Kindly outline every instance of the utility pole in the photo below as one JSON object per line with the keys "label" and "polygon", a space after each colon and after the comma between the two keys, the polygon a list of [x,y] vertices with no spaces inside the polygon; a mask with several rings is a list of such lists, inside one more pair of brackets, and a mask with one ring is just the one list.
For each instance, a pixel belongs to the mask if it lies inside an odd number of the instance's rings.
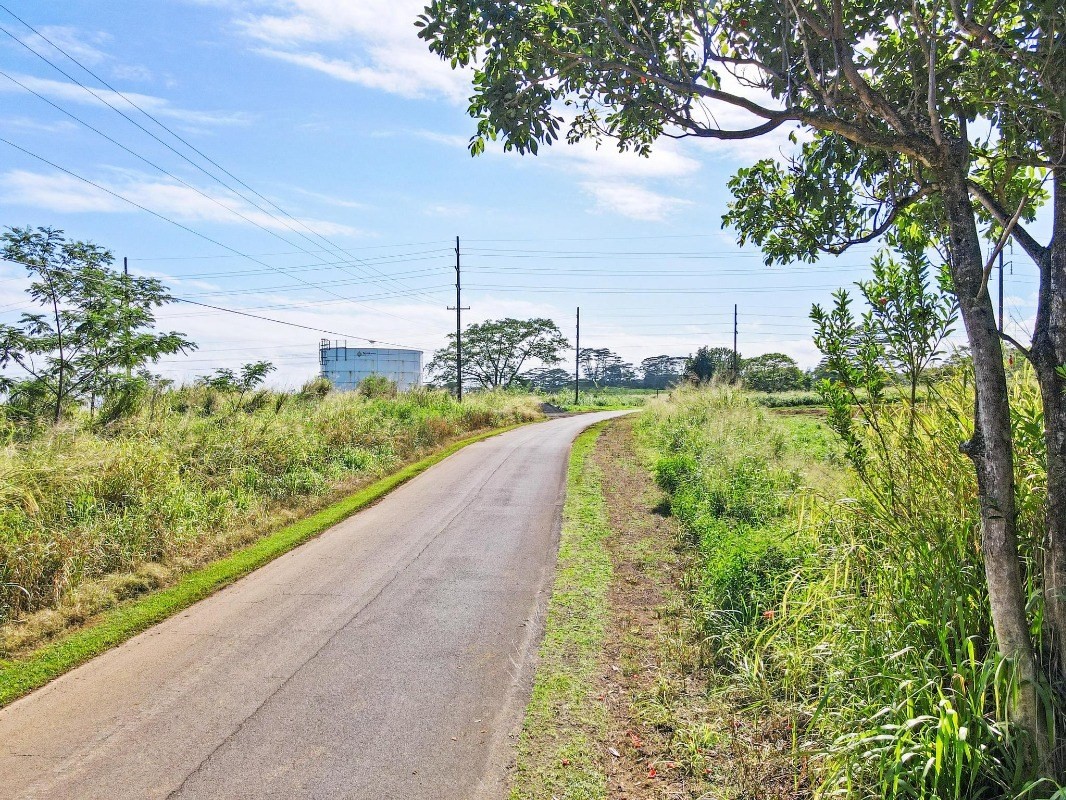
{"label": "utility pole", "polygon": [[579,405],[579,386],[580,364],[580,307],[577,307],[576,324],[575,368],[574,393],[574,401],[575,405]]}
{"label": "utility pole", "polygon": [[1004,256],[1003,249],[1001,246],[999,254],[999,270],[998,293],[998,309],[999,331],[1002,334],[1004,330]]}
{"label": "utility pole", "polygon": [[456,311],[456,380],[457,400],[462,403],[462,357],[461,334],[461,311],[470,309],[467,307],[463,307],[461,301],[461,275],[460,252],[460,241],[457,235],[455,248],[456,296],[456,306],[447,309]]}
{"label": "utility pole", "polygon": [[734,304],[734,320],[733,343],[733,378],[735,382],[738,378],[739,374],[738,334],[738,305]]}
{"label": "utility pole", "polygon": [[130,259],[123,255],[123,314],[126,324],[126,378],[130,377],[129,349],[130,343]]}

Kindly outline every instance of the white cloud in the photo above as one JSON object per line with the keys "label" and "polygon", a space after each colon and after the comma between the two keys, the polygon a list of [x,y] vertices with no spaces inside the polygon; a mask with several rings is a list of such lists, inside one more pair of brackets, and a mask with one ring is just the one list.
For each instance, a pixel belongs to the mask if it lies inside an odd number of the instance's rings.
{"label": "white cloud", "polygon": [[[255,51],[262,55],[321,72],[337,79],[412,98],[441,97],[453,102],[463,102],[471,92],[469,74],[454,70],[430,51],[418,37],[414,22],[424,7],[424,0],[362,0],[355,2],[340,0],[277,0],[255,3],[236,22],[244,34],[263,45]],[[329,47],[333,52],[322,52]]]}
{"label": "white cloud", "polygon": [[285,186],[286,190],[332,206],[351,209],[366,209],[370,207],[368,203],[364,202],[351,200],[323,193],[311,191],[297,186]]}
{"label": "white cloud", "polygon": [[[160,214],[184,222],[206,222],[243,225],[252,224],[226,209],[232,209],[260,226],[281,232],[290,230],[282,221],[238,199],[202,189],[206,197],[186,186],[140,173],[116,171],[110,178],[97,179],[97,183],[136,203]],[[23,170],[12,170],[0,175],[0,191],[6,204],[20,204],[61,212],[84,212],[115,213],[135,210],[132,206],[109,194],[68,175],[56,173],[40,173]],[[362,232],[350,226],[320,219],[304,219],[303,223],[323,236],[359,236]]]}
{"label": "white cloud", "polygon": [[[81,63],[91,67],[106,67],[111,77],[118,79],[144,81],[150,80],[153,74],[143,66],[122,63],[102,48],[111,43],[113,38],[110,34],[99,31],[80,30],[71,26],[43,26],[38,29],[46,39]],[[47,55],[52,46],[30,32],[19,38],[23,43],[35,50]]]}
{"label": "white cloud", "polygon": [[[458,134],[448,134],[434,131],[419,129],[409,131],[409,135],[456,149],[467,150],[469,146],[470,137]],[[393,134],[382,132],[382,136],[390,136]]]}
{"label": "white cloud", "polygon": [[[29,89],[53,100],[99,106],[104,101],[127,112],[133,111],[122,95],[104,89],[94,88],[95,97],[77,84],[73,83],[16,74],[15,78]],[[248,115],[242,113],[202,111],[178,108],[170,104],[168,100],[155,96],[137,93],[124,92],[125,97],[153,115],[177,120],[188,125],[208,126],[244,124],[249,121]],[[0,92],[22,93],[23,89],[7,80],[0,83]]]}
{"label": "white cloud", "polygon": [[599,209],[641,221],[661,221],[667,218],[671,212],[690,204],[689,201],[669,196],[652,190],[630,181],[608,180],[601,182],[585,182],[581,184],[583,189],[594,198]]}
{"label": "white cloud", "polygon": [[45,122],[24,117],[0,118],[0,125],[7,127],[28,130],[52,133],[63,133],[77,130],[77,126],[72,122],[65,120],[61,120],[54,122]]}
{"label": "white cloud", "polygon": [[[111,36],[103,32],[83,31],[71,26],[43,26],[38,29],[46,38],[78,60],[93,67],[107,61],[112,57],[100,48],[111,40]],[[42,47],[41,39],[29,33],[21,38],[23,42],[31,46]]]}
{"label": "white cloud", "polygon": [[621,152],[610,143],[597,147],[595,143],[587,140],[574,144],[560,144],[542,151],[542,157],[549,161],[562,158],[567,169],[576,169],[584,174],[615,179],[687,179],[700,171],[701,165],[698,160],[682,152],[682,148],[673,142],[665,140],[659,143],[650,156],[645,157],[631,152]]}

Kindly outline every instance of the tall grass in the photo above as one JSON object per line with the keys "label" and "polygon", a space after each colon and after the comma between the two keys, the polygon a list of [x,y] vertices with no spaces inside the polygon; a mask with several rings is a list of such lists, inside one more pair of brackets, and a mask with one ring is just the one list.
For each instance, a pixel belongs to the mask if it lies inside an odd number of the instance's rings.
{"label": "tall grass", "polygon": [[[1020,742],[1005,718],[1013,689],[1011,669],[996,656],[980,553],[973,470],[957,447],[970,434],[971,392],[962,376],[939,385],[925,403],[883,405],[860,431],[864,454],[861,473],[846,469],[837,447],[817,420],[773,417],[736,392],[720,390],[679,394],[673,403],[652,405],[642,422],[642,436],[659,454],[657,475],[698,556],[687,583],[715,671],[747,708],[785,707],[793,720],[798,795],[858,798],[994,798],[1024,796],[1027,790],[1015,769]],[[1024,374],[1014,382],[1021,528],[1028,558],[1036,557],[1044,463],[1034,385]]]}
{"label": "tall grass", "polygon": [[[247,398],[201,386],[156,392],[141,399],[129,415],[105,424],[84,419],[21,442],[8,430],[7,443],[0,451],[0,623],[60,604],[84,582],[139,568],[145,581],[153,575],[150,564],[169,568],[203,559],[203,550],[225,551],[229,531],[252,537],[278,519],[279,513],[303,508],[337,489],[375,477],[449,440],[471,431],[536,418],[538,404],[528,396],[481,393],[458,405],[446,392],[415,390],[396,397],[369,398],[356,393],[325,393],[315,385],[300,393],[258,392]],[[139,590],[135,580],[118,592]]]}

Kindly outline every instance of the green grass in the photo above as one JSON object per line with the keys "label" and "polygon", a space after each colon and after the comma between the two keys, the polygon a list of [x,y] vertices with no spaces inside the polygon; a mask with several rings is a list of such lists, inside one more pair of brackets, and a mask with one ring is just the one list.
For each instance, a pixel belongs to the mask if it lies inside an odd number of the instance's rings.
{"label": "green grass", "polygon": [[23,652],[138,594],[174,584],[181,576],[237,550],[289,522],[293,522],[458,439],[485,430],[542,417],[534,396],[499,392],[478,392],[460,403],[443,391],[417,389],[391,397],[366,397],[357,392],[323,392],[323,387],[295,392],[259,392],[245,397],[200,386],[150,390],[122,418],[107,420],[79,411],[61,425],[34,429],[7,423],[0,404],[0,658]]}
{"label": "green grass", "polygon": [[312,538],[374,502],[392,490],[464,447],[519,426],[511,425],[461,440],[368,486],[343,500],[300,521],[287,526],[241,550],[183,577],[177,584],[105,612],[94,624],[68,634],[22,658],[0,661],[0,707],[7,704],[219,590]]}
{"label": "green grass", "polygon": [[600,744],[605,737],[607,722],[605,706],[595,698],[595,676],[605,641],[608,612],[608,590],[612,573],[611,560],[604,542],[610,531],[599,471],[588,460],[605,423],[599,423],[578,436],[571,453],[557,574],[549,607],[534,686],[518,745],[512,800],[596,800],[607,797],[606,779],[599,762]]}
{"label": "green grass", "polygon": [[[571,412],[625,410],[642,407],[648,400],[656,397],[656,390],[648,389],[631,389],[615,387],[606,387],[598,389],[582,389],[575,404],[573,389],[555,392],[544,397],[544,400]],[[668,394],[667,390],[663,390],[663,395]]]}
{"label": "green grass", "polygon": [[[957,446],[972,430],[972,381],[944,381],[913,407],[893,397],[851,417],[860,447],[846,450],[824,422],[810,416],[783,416],[757,406],[750,395],[723,387],[677,392],[670,402],[649,404],[636,426],[643,441],[658,454],[654,471],[682,528],[692,566],[682,583],[712,695],[728,702],[742,727],[772,732],[783,764],[778,772],[797,781],[765,796],[844,797],[859,800],[966,800],[1033,797],[1017,764],[1026,744],[1006,720],[1014,676],[997,652],[982,567],[974,470]],[[1016,444],[1020,539],[1027,564],[1038,557],[1045,469],[1034,382],[1018,379],[1011,385]],[[733,756],[734,772],[758,774],[768,756],[740,745]],[[751,796],[722,785],[721,797]]]}

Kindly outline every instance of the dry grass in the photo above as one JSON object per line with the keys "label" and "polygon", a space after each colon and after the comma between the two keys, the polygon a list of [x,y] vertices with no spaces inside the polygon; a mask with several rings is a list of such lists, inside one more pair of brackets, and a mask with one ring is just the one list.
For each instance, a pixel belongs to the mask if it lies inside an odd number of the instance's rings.
{"label": "dry grass", "polygon": [[418,390],[395,398],[370,399],[354,394],[257,394],[238,409],[234,397],[196,386],[147,397],[133,415],[103,429],[83,419],[26,441],[10,440],[0,454],[0,657],[26,649],[121,601],[168,584],[177,577],[318,508],[466,433],[539,417],[537,400],[521,395],[476,395],[460,406],[444,393]]}

